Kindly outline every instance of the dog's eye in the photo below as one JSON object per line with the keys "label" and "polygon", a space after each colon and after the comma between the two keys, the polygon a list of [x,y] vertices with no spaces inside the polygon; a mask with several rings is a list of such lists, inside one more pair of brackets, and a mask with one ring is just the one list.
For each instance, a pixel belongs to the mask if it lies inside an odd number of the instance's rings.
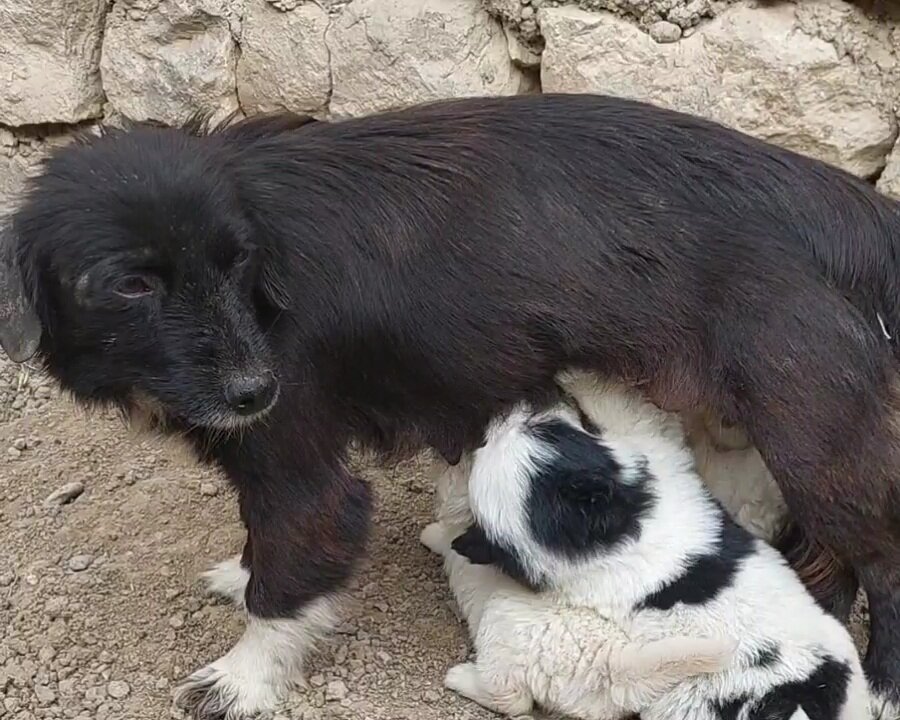
{"label": "dog's eye", "polygon": [[114,291],[122,297],[129,299],[139,298],[152,294],[155,290],[155,284],[152,279],[141,275],[132,275],[121,279],[114,287]]}
{"label": "dog's eye", "polygon": [[233,260],[233,264],[235,267],[239,267],[245,264],[249,260],[251,256],[251,251],[247,248],[240,248],[235,254]]}

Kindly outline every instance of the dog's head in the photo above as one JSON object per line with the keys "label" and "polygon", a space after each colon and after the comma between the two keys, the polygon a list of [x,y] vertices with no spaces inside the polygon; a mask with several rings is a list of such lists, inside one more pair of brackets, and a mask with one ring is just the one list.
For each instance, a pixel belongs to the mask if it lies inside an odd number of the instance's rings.
{"label": "dog's head", "polygon": [[493,563],[532,587],[560,587],[572,573],[639,535],[641,522],[652,502],[651,492],[641,475],[642,457],[625,445],[613,447],[601,437],[584,429],[577,411],[566,403],[538,411],[523,404],[490,425],[484,446],[476,452],[469,486],[470,504],[476,524],[455,542],[453,548],[476,563]]}
{"label": "dog's head", "polygon": [[[279,393],[278,369],[265,333],[291,300],[278,279],[277,258],[256,233],[228,167],[239,147],[225,135],[211,136],[174,129],[143,127],[108,133],[66,147],[50,158],[4,231],[5,256],[0,264],[0,342],[11,359],[21,362],[38,353],[50,372],[82,402],[115,402],[127,410],[144,405],[187,426],[231,430],[261,417],[274,405]],[[264,132],[251,126],[249,136]]]}

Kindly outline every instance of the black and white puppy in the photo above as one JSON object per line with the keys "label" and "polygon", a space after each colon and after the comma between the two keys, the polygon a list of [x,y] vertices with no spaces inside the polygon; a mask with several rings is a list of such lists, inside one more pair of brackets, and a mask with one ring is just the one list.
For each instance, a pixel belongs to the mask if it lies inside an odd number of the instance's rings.
{"label": "black and white puppy", "polygon": [[[532,591],[483,558],[477,564],[452,549],[453,542],[463,543],[471,537],[460,538],[473,522],[468,500],[468,481],[471,464],[469,455],[455,467],[436,462],[436,521],[423,529],[420,539],[429,549],[443,557],[449,585],[478,654],[476,663],[461,664],[448,671],[444,685],[508,717],[530,714],[534,705],[581,720],[614,720],[646,710],[679,684],[699,674],[718,672],[730,666],[738,643],[725,635],[706,637],[672,635],[663,639],[635,636],[596,608],[569,605],[562,596]],[[488,547],[480,537],[461,550],[473,554]]]}
{"label": "black and white puppy", "polygon": [[[568,608],[587,608],[614,622],[627,636],[647,642],[674,637],[736,637],[740,644],[725,670],[686,678],[641,711],[644,720],[788,720],[807,716],[819,720],[864,720],[869,717],[869,693],[854,643],[843,625],[822,610],[776,550],[734,523],[722,506],[711,497],[697,472],[678,417],[654,406],[633,390],[572,372],[562,379],[597,431],[587,432],[569,407],[559,404],[543,411],[524,404],[490,424],[485,445],[474,454],[468,493],[474,522],[451,546],[474,563],[495,565],[546,600]],[[499,698],[531,699],[551,684],[529,665],[527,652],[493,653],[492,642],[514,645],[509,633],[485,632],[486,619],[482,618],[477,642],[478,660],[452,669],[447,684],[476,701],[496,708]]]}

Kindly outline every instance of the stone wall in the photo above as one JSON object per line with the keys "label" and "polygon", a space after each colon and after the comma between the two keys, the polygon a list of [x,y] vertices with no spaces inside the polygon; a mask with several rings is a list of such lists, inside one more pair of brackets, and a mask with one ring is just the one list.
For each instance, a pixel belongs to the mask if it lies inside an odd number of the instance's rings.
{"label": "stone wall", "polygon": [[49,146],[67,141],[73,129],[128,119],[179,123],[197,110],[211,110],[221,117],[239,108],[245,113],[285,109],[337,119],[413,102],[460,95],[566,91],[594,91],[634,97],[707,116],[757,136],[828,161],[875,182],[882,190],[900,196],[900,150],[897,145],[900,92],[900,8],[835,0],[801,0],[795,3],[700,0],[582,0],[568,5],[556,0],[8,0],[0,4],[0,212],[12,206],[23,181]]}

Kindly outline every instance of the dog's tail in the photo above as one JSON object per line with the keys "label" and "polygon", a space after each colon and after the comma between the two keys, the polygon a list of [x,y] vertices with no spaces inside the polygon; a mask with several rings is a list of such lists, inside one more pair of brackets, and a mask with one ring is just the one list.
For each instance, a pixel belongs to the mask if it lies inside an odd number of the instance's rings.
{"label": "dog's tail", "polygon": [[698,675],[715,673],[726,669],[734,658],[737,648],[737,642],[729,637],[705,638],[682,636],[676,636],[646,643],[632,642],[615,645],[609,653],[610,694],[614,702],[626,712],[638,712],[653,703],[680,683]]}

